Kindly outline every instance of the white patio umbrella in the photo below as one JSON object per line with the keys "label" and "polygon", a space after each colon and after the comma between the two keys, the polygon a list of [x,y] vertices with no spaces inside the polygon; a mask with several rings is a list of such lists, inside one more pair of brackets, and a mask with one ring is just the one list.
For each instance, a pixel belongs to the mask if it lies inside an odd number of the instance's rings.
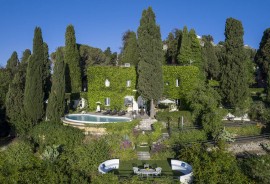
{"label": "white patio umbrella", "polygon": [[159,101],[159,103],[168,104],[174,104],[176,102],[168,99],[164,99],[166,100]]}

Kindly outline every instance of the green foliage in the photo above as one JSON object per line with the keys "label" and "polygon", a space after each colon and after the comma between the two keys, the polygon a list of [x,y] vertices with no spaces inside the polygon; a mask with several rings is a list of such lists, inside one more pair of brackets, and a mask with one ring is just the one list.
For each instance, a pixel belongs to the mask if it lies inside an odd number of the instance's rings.
{"label": "green foliage", "polygon": [[152,119],[154,115],[154,111],[153,100],[158,100],[162,96],[163,92],[162,62],[163,53],[162,48],[162,42],[161,38],[160,27],[156,24],[155,19],[155,15],[151,7],[147,8],[149,9],[143,11],[142,16],[140,21],[140,25],[137,32],[138,36],[138,43],[140,56],[137,70],[138,76],[138,84],[137,88],[139,93],[144,99],[148,100],[152,100],[150,114]]}
{"label": "green foliage", "polygon": [[178,64],[177,55],[179,51],[181,42],[182,34],[182,30],[176,29],[172,32],[170,32],[165,42],[168,48],[167,49],[166,54],[165,56],[168,64]]}
{"label": "green foliage", "polygon": [[43,153],[42,154],[42,158],[46,160],[52,161],[56,160],[60,153],[59,154],[59,150],[60,146],[58,145],[54,145],[50,146],[46,146],[46,147]]}
{"label": "green foliage", "polygon": [[260,44],[260,46],[257,52],[255,57],[255,61],[259,66],[262,73],[263,80],[264,79],[265,79],[269,80],[267,76],[268,70],[269,72],[270,55],[270,28],[268,28],[264,31]]}
{"label": "green foliage", "polygon": [[224,127],[222,131],[217,135],[216,140],[220,140],[228,142],[233,142],[235,141],[234,137],[235,139],[235,135],[226,130],[225,127]]}
{"label": "green foliage", "polygon": [[264,184],[269,183],[270,179],[270,172],[266,172],[270,170],[270,155],[262,155],[264,156],[254,157],[248,158],[243,160],[241,164],[242,168],[242,169],[247,176],[255,182],[259,184]]}
{"label": "green foliage", "polygon": [[190,64],[191,60],[191,52],[189,36],[187,27],[185,26],[184,26],[182,34],[181,43],[181,45],[179,53],[177,57],[178,61],[181,65],[185,65]]}
{"label": "green foliage", "polygon": [[205,131],[203,130],[199,130],[193,129],[195,130],[191,130],[177,131],[178,132],[174,131],[172,133],[169,142],[171,144],[179,144],[193,142],[199,141],[203,141],[207,140],[207,135]]}
{"label": "green foliage", "polygon": [[200,70],[201,72],[203,68],[202,67],[202,57],[201,46],[196,34],[195,30],[193,29],[191,29],[189,33],[189,37],[190,43],[191,54],[190,59],[192,63],[192,65],[197,66]]}
{"label": "green foliage", "polygon": [[61,51],[58,48],[56,55],[56,60],[54,68],[54,73],[52,79],[52,86],[50,96],[48,101],[47,114],[46,112],[47,118],[48,119],[54,121],[59,121],[60,119],[64,114],[65,106],[65,65]]}
{"label": "green foliage", "polygon": [[44,73],[44,48],[41,30],[39,27],[36,27],[35,30],[33,42],[33,53],[28,62],[27,72],[26,77],[26,81],[24,95],[24,99],[23,101],[25,113],[27,118],[32,124],[36,124],[43,119],[44,113],[44,83],[43,79]]}
{"label": "green foliage", "polygon": [[66,29],[65,38],[64,58],[66,65],[66,92],[71,92],[73,93],[80,92],[82,87],[81,88],[82,82],[81,76],[80,59],[79,51],[76,44],[76,42],[75,31],[73,25],[68,25]]}
{"label": "green foliage", "polygon": [[243,43],[243,37],[244,31],[241,22],[237,20],[229,17],[226,21],[225,34],[225,55],[222,62],[223,65],[220,84],[221,92],[223,96],[223,100],[226,105],[233,107],[237,107],[243,109],[247,108],[247,102],[249,93],[248,92],[248,73],[246,63],[247,59],[244,52]]}
{"label": "green foliage", "polygon": [[[102,109],[106,108],[113,109],[125,109],[124,104],[124,96],[135,96],[136,92],[132,91],[135,89],[136,81],[136,71],[134,67],[125,68],[115,67],[89,67],[88,70],[88,94],[89,110],[96,110],[96,102],[100,101]],[[106,107],[104,103],[105,98],[110,98],[110,106]],[[105,80],[108,79],[111,85],[108,87],[105,86]],[[129,79],[131,82],[131,86],[127,88],[127,82]]]}
{"label": "green foliage", "polygon": [[227,184],[232,183],[249,183],[247,178],[242,174],[240,169],[237,164],[237,162],[234,156],[227,152],[218,148],[211,150],[213,151],[208,151],[202,146],[195,144],[194,143],[191,147],[189,146],[183,148],[180,152],[179,160],[184,160],[192,165],[194,179],[194,183],[210,183],[208,184],[225,183]]}
{"label": "green foliage", "polygon": [[204,72],[206,76],[207,79],[212,79],[212,78],[217,80],[219,76],[220,72],[220,64],[217,57],[215,48],[214,47],[212,43],[213,43],[213,39],[212,36],[208,35],[202,37],[204,42],[204,45],[202,49],[203,65]]}
{"label": "green foliage", "polygon": [[[199,76],[199,70],[197,67],[193,66],[163,66],[162,68],[163,72],[164,88],[163,96],[166,96],[167,98],[178,99],[185,99],[187,93],[195,88],[200,81],[198,78]],[[177,78],[179,82],[179,87],[176,86],[176,82]]]}
{"label": "green foliage", "polygon": [[[156,115],[156,119],[159,121],[166,122],[168,122],[168,116],[170,119],[171,127],[178,127],[179,120],[180,122],[183,115],[184,125],[184,126],[187,125],[189,126],[192,125],[192,119],[191,112],[189,111],[182,111],[168,112],[165,111],[163,112],[158,111]],[[179,119],[180,117],[180,121]]]}
{"label": "green foliage", "polygon": [[114,184],[119,184],[118,177],[112,173],[108,173],[106,174],[102,174],[96,175],[91,178],[91,183],[96,184],[103,184],[107,183]]}
{"label": "green foliage", "polygon": [[74,145],[73,149],[66,153],[63,157],[73,170],[79,171],[88,175],[90,174],[92,175],[97,173],[98,171],[97,169],[100,163],[104,161],[109,159],[110,157],[109,152],[110,154],[110,147],[106,141],[106,140],[101,138],[82,145]]}
{"label": "green foliage", "polygon": [[48,99],[49,98],[49,94],[51,87],[51,62],[49,58],[49,51],[47,43],[44,42],[43,44],[44,50],[44,59],[43,74],[44,90],[44,101]]}
{"label": "green foliage", "polygon": [[213,137],[218,133],[221,127],[221,120],[224,114],[223,113],[218,107],[219,107],[219,103],[220,99],[219,94],[212,88],[208,86],[200,85],[199,84],[196,89],[190,92],[187,97],[189,105],[193,112],[192,113],[194,119],[198,124],[203,126],[203,129]]}
{"label": "green foliage", "polygon": [[261,128],[260,126],[250,125],[244,125],[246,126],[236,127],[227,127],[226,130],[231,133],[237,136],[244,136],[259,135],[261,132]]}
{"label": "green foliage", "polygon": [[10,70],[11,71],[13,78],[16,72],[17,72],[19,63],[17,52],[14,51],[11,56],[7,62],[6,69]]}
{"label": "green foliage", "polygon": [[122,53],[122,57],[120,61],[122,63],[129,63],[134,66],[137,66],[139,59],[139,53],[137,40],[136,35],[136,33],[132,31],[128,30],[128,31],[124,33],[122,40],[123,44]]}
{"label": "green foliage", "polygon": [[6,103],[5,101],[6,107],[6,114],[8,118],[10,123],[13,127],[14,128],[17,135],[22,135],[26,133],[29,129],[31,127],[30,124],[25,121],[23,103],[24,93],[25,75],[22,71],[18,71],[20,72],[16,73],[14,78],[11,84],[9,85],[9,89],[6,96]]}
{"label": "green foliage", "polygon": [[34,142],[38,144],[40,146],[41,150],[45,148],[47,146],[57,145],[64,146],[71,148],[75,146],[75,145],[79,145],[81,144],[84,137],[82,131],[76,128],[71,127],[62,125],[60,122],[55,122],[47,121],[39,124],[40,125],[35,126],[31,132],[31,136]]}

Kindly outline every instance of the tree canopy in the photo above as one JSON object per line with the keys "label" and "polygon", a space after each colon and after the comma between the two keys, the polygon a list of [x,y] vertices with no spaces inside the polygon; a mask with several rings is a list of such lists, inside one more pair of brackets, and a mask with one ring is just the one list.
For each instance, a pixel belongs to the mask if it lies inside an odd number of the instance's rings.
{"label": "tree canopy", "polygon": [[221,79],[220,84],[222,94],[224,103],[229,106],[239,108],[245,108],[248,98],[249,93],[248,90],[248,77],[246,66],[246,57],[244,53],[243,42],[243,38],[244,32],[241,21],[231,18],[226,19],[225,34],[225,55],[222,61]]}
{"label": "tree canopy", "polygon": [[152,101],[151,105],[151,109],[150,116],[153,117],[154,113],[153,100],[158,100],[162,96],[163,90],[162,64],[162,59],[163,55],[162,48],[162,42],[161,38],[160,29],[156,24],[155,19],[155,15],[151,7],[147,8],[149,9],[143,11],[142,16],[140,21],[140,25],[137,32],[138,36],[139,55],[138,72],[138,91],[144,99]]}

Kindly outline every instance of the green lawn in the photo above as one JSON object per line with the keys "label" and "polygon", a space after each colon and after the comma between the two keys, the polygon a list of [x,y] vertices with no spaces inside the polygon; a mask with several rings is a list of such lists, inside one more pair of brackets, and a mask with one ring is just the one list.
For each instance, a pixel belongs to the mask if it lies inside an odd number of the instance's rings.
{"label": "green lawn", "polygon": [[151,165],[149,166],[153,168],[160,167],[162,168],[162,176],[172,176],[174,177],[183,175],[181,172],[177,171],[172,171],[171,168],[170,161],[169,159],[167,160],[137,160],[121,161],[120,159],[119,169],[113,171],[114,173],[122,176],[129,176],[134,175],[133,171],[133,167],[136,167],[143,168],[143,167],[145,163]]}

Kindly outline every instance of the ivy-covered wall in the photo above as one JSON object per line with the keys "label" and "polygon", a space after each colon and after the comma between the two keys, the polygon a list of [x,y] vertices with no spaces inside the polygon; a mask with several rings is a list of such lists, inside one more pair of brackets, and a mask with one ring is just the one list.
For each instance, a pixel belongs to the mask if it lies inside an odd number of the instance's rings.
{"label": "ivy-covered wall", "polygon": [[[135,67],[122,67],[100,66],[92,66],[88,68],[88,95],[89,109],[95,111],[97,106],[96,102],[101,101],[101,109],[125,109],[124,102],[124,96],[137,96],[135,91],[136,87],[136,71]],[[184,99],[186,94],[195,87],[200,80],[199,77],[199,69],[194,66],[163,66],[164,93],[164,97],[174,99]],[[110,98],[110,106],[106,107],[104,106],[106,97]],[[109,87],[105,87],[105,80],[108,79],[110,83]],[[131,80],[131,86],[127,88],[127,80]],[[179,81],[179,87],[176,87],[176,79],[180,80]]]}
{"label": "ivy-covered wall", "polygon": [[[181,99],[185,98],[185,95],[197,85],[200,79],[199,78],[199,70],[197,67],[193,66],[163,66],[163,70],[164,90],[164,97],[174,99]],[[176,79],[178,79],[179,83],[179,87],[176,87]]]}
{"label": "ivy-covered wall", "polygon": [[[136,92],[135,90],[136,80],[136,69],[133,67],[122,67],[100,66],[96,66],[94,67],[92,66],[88,68],[88,101],[90,110],[96,110],[96,106],[97,106],[96,102],[101,101],[101,109],[119,109],[117,110],[125,109],[124,102],[124,96],[135,96]],[[104,107],[105,102],[105,98],[110,98],[110,107]],[[108,87],[105,86],[105,81],[107,78],[111,85]],[[131,86],[127,88],[127,82],[129,79],[131,82]]]}

